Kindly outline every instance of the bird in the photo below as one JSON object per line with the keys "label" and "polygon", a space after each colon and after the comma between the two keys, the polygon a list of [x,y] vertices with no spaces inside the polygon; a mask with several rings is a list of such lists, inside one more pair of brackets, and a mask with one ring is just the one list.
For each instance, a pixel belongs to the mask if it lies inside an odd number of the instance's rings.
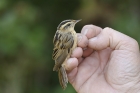
{"label": "bird", "polygon": [[70,20],[65,20],[60,23],[57,28],[57,30],[54,36],[53,42],[54,46],[52,55],[52,59],[55,60],[55,64],[53,68],[53,71],[57,71],[58,72],[59,82],[62,88],[63,89],[65,90],[67,86],[68,80],[68,79],[65,67],[66,66],[66,62],[70,57],[72,53],[72,52],[77,46],[77,35],[75,29],[74,31],[75,24],[79,22],[80,21],[82,20],[78,20],[68,19]]}

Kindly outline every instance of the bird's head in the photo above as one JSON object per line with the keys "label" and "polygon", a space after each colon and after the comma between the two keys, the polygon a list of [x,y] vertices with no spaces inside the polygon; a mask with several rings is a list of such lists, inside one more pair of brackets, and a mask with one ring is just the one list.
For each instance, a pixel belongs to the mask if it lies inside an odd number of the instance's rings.
{"label": "bird's head", "polygon": [[69,19],[71,20],[65,20],[60,23],[57,28],[57,30],[61,30],[65,31],[70,30],[74,30],[74,27],[77,22],[82,21],[80,20],[73,20]]}

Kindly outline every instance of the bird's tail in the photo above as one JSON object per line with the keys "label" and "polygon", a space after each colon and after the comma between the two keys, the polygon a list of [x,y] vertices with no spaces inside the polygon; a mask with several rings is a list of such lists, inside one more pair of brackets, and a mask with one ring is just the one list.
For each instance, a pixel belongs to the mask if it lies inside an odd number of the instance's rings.
{"label": "bird's tail", "polygon": [[60,84],[64,90],[67,86],[68,81],[67,74],[65,68],[61,66],[59,70],[58,71],[59,80]]}
{"label": "bird's tail", "polygon": [[53,71],[58,71],[58,66],[55,64],[53,68]]}

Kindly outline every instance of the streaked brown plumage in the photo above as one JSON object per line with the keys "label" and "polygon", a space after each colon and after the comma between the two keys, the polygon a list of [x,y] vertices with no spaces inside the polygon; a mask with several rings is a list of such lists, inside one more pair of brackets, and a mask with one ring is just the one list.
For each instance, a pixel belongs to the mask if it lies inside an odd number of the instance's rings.
{"label": "streaked brown plumage", "polygon": [[52,58],[55,60],[55,64],[53,70],[54,71],[58,71],[59,80],[60,84],[64,90],[67,86],[68,80],[65,68],[65,63],[70,56],[73,50],[73,49],[77,47],[77,37],[76,33],[74,29],[75,24],[81,20],[65,20],[63,21],[58,25],[57,30],[56,32],[53,40],[54,46]]}

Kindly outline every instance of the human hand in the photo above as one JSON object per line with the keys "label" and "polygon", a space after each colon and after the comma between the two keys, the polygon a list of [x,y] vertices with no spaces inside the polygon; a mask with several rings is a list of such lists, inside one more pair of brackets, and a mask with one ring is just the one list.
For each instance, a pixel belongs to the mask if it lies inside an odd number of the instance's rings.
{"label": "human hand", "polygon": [[[68,59],[66,66],[69,81],[73,86],[78,93],[140,93],[140,56],[138,43],[134,39],[110,28],[100,29],[102,28],[92,25],[87,25],[85,26],[84,26],[81,32],[81,34],[78,34],[78,46],[73,52],[70,59]],[[87,47],[87,49],[84,48]]]}

